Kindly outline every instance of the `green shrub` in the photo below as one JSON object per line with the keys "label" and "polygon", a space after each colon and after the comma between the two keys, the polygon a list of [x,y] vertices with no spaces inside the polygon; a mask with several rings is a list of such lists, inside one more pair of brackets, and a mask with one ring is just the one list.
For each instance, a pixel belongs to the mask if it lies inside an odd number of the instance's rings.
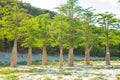
{"label": "green shrub", "polygon": [[17,63],[20,65],[26,65],[28,63],[26,61],[22,61]]}
{"label": "green shrub", "polygon": [[42,61],[40,60],[35,60],[37,61],[32,61],[33,66],[34,65],[38,65],[42,64]]}

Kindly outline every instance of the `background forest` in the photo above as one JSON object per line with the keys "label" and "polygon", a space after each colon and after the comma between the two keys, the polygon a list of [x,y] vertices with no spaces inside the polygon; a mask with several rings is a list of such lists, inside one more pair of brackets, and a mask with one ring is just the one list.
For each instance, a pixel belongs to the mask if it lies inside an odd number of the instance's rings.
{"label": "background forest", "polygon": [[[30,60],[32,59],[30,58],[33,52],[33,54],[42,53],[43,55],[42,60],[43,60],[42,64],[47,64],[47,54],[48,54],[52,55],[61,53],[60,55],[62,58],[63,54],[68,54],[70,61],[69,65],[74,65],[72,64],[73,60],[73,52],[74,54],[75,55],[79,55],[83,56],[85,55],[86,64],[89,64],[89,55],[92,56],[105,57],[105,55],[108,56],[106,59],[111,59],[108,57],[120,57],[120,22],[119,18],[116,18],[114,14],[108,12],[95,14],[95,10],[92,8],[83,9],[82,7],[77,4],[77,0],[68,0],[67,3],[56,8],[60,11],[58,13],[51,11],[34,7],[32,6],[28,3],[23,3],[22,1],[16,0],[0,0],[0,52],[12,52],[12,56],[11,61],[16,61],[15,55],[16,57],[18,51],[20,54],[29,52],[28,57],[29,61]],[[11,65],[16,66],[15,62],[11,62]],[[30,62],[27,64],[29,65],[32,63]],[[110,54],[111,55],[106,55],[106,54]],[[109,64],[109,61],[108,63],[105,64]]]}

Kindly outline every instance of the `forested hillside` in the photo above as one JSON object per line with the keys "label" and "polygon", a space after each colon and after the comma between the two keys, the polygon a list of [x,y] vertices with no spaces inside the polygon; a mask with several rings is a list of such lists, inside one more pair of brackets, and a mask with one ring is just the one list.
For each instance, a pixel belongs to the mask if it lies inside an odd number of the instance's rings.
{"label": "forested hillside", "polygon": [[24,3],[18,0],[0,0],[0,50],[1,52],[5,52],[9,51],[12,52],[11,61],[11,66],[15,66],[16,65],[16,61],[17,53],[21,53],[28,52],[28,65],[32,64],[31,63],[31,59],[32,53],[34,54],[40,52],[43,54],[42,60],[42,64],[46,65],[47,63],[47,53],[52,54],[60,53],[61,63],[62,66],[62,60],[63,54],[68,54],[68,63],[71,67],[73,64],[74,59],[74,55],[78,54],[82,56],[85,56],[85,62],[86,64],[90,64],[89,60],[90,60],[89,56],[97,56],[104,57],[106,54],[106,64],[110,64],[109,59],[110,61],[110,56],[119,57],[120,57],[120,22],[119,18],[116,18],[114,14],[108,12],[95,14],[94,9],[90,8],[85,9],[78,5],[77,4],[77,0],[73,1],[74,0],[68,0],[67,3],[59,7],[58,6],[59,14],[52,11],[42,9],[34,7],[27,3]]}

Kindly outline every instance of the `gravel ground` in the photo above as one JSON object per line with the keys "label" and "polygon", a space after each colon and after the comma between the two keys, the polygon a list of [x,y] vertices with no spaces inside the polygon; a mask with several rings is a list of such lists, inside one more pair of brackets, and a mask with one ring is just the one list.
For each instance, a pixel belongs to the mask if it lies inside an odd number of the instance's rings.
{"label": "gravel ground", "polygon": [[[82,65],[76,65],[73,67],[69,67],[65,65],[61,68],[59,66],[49,65],[44,66],[42,65],[33,65],[29,67],[24,65],[24,66],[19,65],[15,68],[6,67],[2,68],[0,66],[0,72],[3,69],[21,70],[30,71],[28,72],[13,72],[9,74],[0,74],[0,80],[3,80],[3,76],[4,77],[8,75],[15,75],[19,77],[19,80],[82,80],[80,79],[85,80],[118,80],[120,79],[116,79],[116,75],[119,74],[120,76],[120,62],[118,59],[117,63],[111,63],[113,64],[109,66],[105,66],[105,62],[104,61],[99,64],[99,63],[94,64],[96,65],[88,65],[90,66]],[[0,52],[0,63],[9,63],[10,59],[11,53],[7,52],[9,53],[4,53]],[[27,61],[27,53],[23,54],[18,54],[18,62],[25,61]],[[33,61],[40,60],[42,59],[42,55],[40,54],[33,54]],[[48,59],[50,61],[54,61],[59,60],[59,55],[50,56],[49,54]],[[84,57],[79,56],[75,56],[74,59],[77,60],[84,60]],[[104,60],[104,58],[95,57],[91,57],[92,60]],[[68,61],[67,60],[67,55],[64,55],[64,60]],[[101,79],[92,79],[90,78],[95,78],[98,77]]]}
{"label": "gravel ground", "polygon": [[[116,78],[116,74],[120,74],[120,66],[118,65],[105,66],[103,65],[89,65],[91,66],[80,65],[72,67],[64,66],[61,68],[58,66],[54,66],[50,65],[44,66],[40,65],[42,66],[30,66],[32,67],[24,66],[19,66],[15,68],[12,68],[6,67],[7,70],[7,68],[11,69],[24,70],[29,70],[31,71],[32,69],[32,72],[26,72],[28,73],[23,72],[25,73],[21,72],[17,73],[17,72],[11,74],[16,75],[19,77],[19,80],[76,80],[74,79],[78,80],[76,79],[80,80],[80,77],[83,80],[90,80],[91,78],[100,77],[102,78],[98,80],[117,80]],[[5,77],[6,75],[1,74],[0,77]],[[2,78],[0,78],[0,80],[2,80]],[[6,68],[1,68],[4,69]]]}

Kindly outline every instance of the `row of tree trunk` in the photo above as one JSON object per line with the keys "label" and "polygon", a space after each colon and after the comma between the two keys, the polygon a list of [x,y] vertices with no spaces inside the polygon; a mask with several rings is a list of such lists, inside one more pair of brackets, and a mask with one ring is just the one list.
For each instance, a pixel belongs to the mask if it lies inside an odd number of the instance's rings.
{"label": "row of tree trunk", "polygon": [[[10,66],[12,67],[16,67],[17,61],[17,39],[15,39],[14,42],[12,53],[11,57]],[[74,51],[73,53],[74,49],[71,45],[69,48],[68,59],[68,65],[70,66],[74,66]],[[47,65],[47,52],[46,47],[47,47],[45,43],[43,46],[42,61],[42,65]],[[86,47],[85,50],[85,64],[88,65],[90,64],[90,48]],[[29,67],[32,63],[32,44],[29,45],[28,54],[28,59],[27,64]],[[109,49],[109,45],[106,45],[106,65],[110,65],[110,56]],[[60,47],[60,67],[64,66],[63,65],[63,49],[61,45]]]}

